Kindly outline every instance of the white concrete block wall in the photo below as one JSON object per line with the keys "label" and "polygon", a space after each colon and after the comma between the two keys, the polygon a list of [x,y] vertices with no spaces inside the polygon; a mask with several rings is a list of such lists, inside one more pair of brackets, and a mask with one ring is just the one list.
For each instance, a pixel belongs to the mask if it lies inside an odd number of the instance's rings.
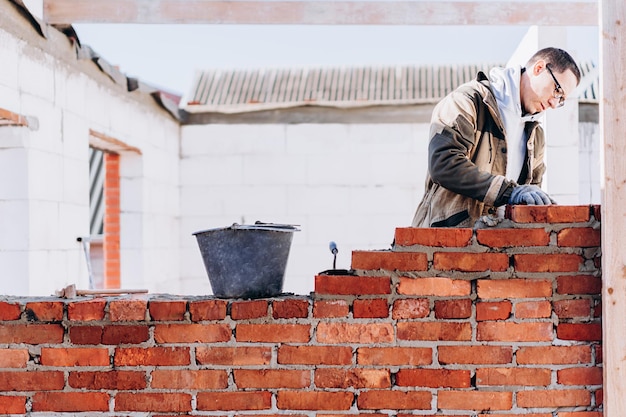
{"label": "white concrete block wall", "polygon": [[328,248],[329,241],[335,241],[339,248],[337,268],[350,269],[351,251],[361,249],[385,249],[390,247],[396,227],[409,225],[416,206],[422,196],[425,173],[427,125],[396,124],[380,125],[300,124],[296,125],[225,125],[183,126],[181,140],[181,292],[193,294],[206,294],[210,287],[193,232],[227,226],[233,223],[253,223],[257,220],[301,225],[301,232],[295,231],[283,291],[305,294],[313,290],[313,279],[316,273],[332,268],[333,257]]}
{"label": "white concrete block wall", "polygon": [[[50,47],[32,46],[25,40],[0,27],[0,55],[4,64],[0,67],[0,108],[36,119],[30,127],[0,127],[0,223],[2,234],[0,241],[0,267],[4,271],[0,280],[0,294],[47,295],[72,282],[85,289],[88,284],[87,265],[81,244],[75,238],[89,235],[89,169],[88,154],[90,129],[115,138],[142,151],[141,155],[122,155],[122,287],[129,287],[128,283],[153,290],[178,288],[178,269],[179,129],[178,123],[155,105],[146,104],[145,99],[137,100],[122,88],[108,83],[87,60],[83,64],[91,67],[92,74],[78,70],[78,66],[65,60],[73,56],[69,42],[53,30],[45,42],[55,43]],[[29,24],[24,21],[24,29],[38,36]]]}

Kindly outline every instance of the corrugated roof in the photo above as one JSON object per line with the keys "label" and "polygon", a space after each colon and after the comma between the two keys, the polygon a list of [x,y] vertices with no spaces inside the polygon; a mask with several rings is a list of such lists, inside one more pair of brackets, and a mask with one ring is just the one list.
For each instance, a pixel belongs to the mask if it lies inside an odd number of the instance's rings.
{"label": "corrugated roof", "polygon": [[477,64],[457,66],[408,66],[274,69],[228,70],[210,70],[197,72],[188,104],[192,106],[201,106],[204,111],[212,109],[223,111],[230,109],[244,111],[305,105],[313,105],[343,107],[355,107],[369,105],[423,103],[437,101],[459,85],[475,77],[478,71],[487,71],[495,64]]}
{"label": "corrugated roof", "polygon": [[[438,101],[461,84],[474,79],[478,71],[488,72],[492,68],[501,64],[487,63],[483,64],[427,66],[346,67],[284,69],[216,70],[197,71],[187,108],[190,112],[209,112],[234,113],[310,105],[347,108],[377,105],[390,105],[432,103]],[[594,90],[584,92],[584,98],[596,97],[597,82]],[[588,73],[594,66],[588,63],[583,69],[583,74]]]}

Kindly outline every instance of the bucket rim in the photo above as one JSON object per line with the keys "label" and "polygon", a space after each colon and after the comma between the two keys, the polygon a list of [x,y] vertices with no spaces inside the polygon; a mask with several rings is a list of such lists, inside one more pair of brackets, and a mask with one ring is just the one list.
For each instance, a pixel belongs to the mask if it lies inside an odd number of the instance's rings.
{"label": "bucket rim", "polygon": [[270,231],[287,232],[291,232],[300,231],[299,227],[300,225],[283,224],[271,223],[265,223],[257,221],[255,224],[246,225],[242,225],[237,223],[233,223],[232,225],[225,227],[214,228],[202,230],[192,233],[192,235],[196,235],[208,232],[213,232],[225,230],[263,230]]}

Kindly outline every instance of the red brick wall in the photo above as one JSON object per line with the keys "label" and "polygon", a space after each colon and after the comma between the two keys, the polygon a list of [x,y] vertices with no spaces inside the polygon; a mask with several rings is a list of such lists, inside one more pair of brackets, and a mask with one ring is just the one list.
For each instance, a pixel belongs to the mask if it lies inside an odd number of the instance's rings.
{"label": "red brick wall", "polygon": [[125,416],[137,411],[157,415],[274,416],[278,415],[335,417],[339,415],[486,417],[601,417],[602,397],[600,238],[599,207],[579,206],[571,207],[516,207],[509,211],[510,221],[494,229],[396,229],[394,250],[353,252],[352,266],[357,275],[316,275],[313,296],[286,296],[257,300],[222,300],[210,298],[166,296],[99,298],[78,300],[5,298],[0,303],[0,411],[17,414],[30,413],[88,412],[90,416]]}
{"label": "red brick wall", "polygon": [[120,158],[118,154],[105,151],[104,156],[105,167],[104,194],[105,207],[103,251],[104,259],[104,288],[120,288],[120,179]]}

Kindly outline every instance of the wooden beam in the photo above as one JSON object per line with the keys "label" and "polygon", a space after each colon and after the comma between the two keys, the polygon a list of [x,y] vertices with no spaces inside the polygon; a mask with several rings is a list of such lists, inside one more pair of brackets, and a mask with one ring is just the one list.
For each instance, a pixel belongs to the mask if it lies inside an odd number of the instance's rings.
{"label": "wooden beam", "polygon": [[375,1],[355,0],[351,1],[305,0],[274,1],[270,0],[232,1],[205,0],[43,0],[44,20],[50,24],[90,23],[209,24],[266,24],[327,25],[481,25],[598,26],[598,5],[594,2],[536,2],[508,1],[493,2],[415,1]]}
{"label": "wooden beam", "polygon": [[604,186],[602,200],[602,278],[603,284],[602,299],[604,394],[603,404],[605,417],[623,417],[626,413],[626,250],[626,166],[624,159],[626,152],[626,119],[623,115],[623,108],[626,101],[626,75],[623,70],[626,59],[626,3],[622,1],[601,0],[600,39],[600,85],[601,89],[600,104],[600,124],[604,153]]}

